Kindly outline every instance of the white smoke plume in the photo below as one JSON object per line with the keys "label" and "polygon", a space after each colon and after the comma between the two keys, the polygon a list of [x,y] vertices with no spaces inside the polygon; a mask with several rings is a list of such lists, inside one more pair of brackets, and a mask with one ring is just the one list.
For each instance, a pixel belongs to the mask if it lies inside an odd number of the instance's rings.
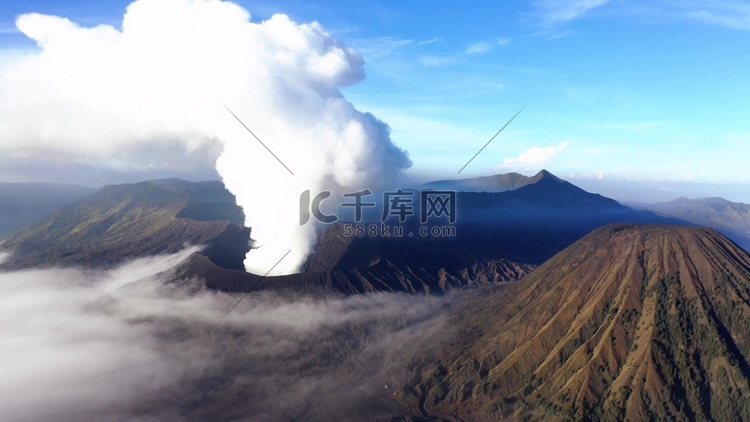
{"label": "white smoke plume", "polygon": [[[292,251],[270,274],[283,274],[297,271],[314,245],[316,223],[299,226],[299,195],[304,191],[378,189],[388,185],[411,163],[405,153],[391,142],[387,125],[368,114],[359,111],[341,95],[340,88],[364,79],[363,60],[356,52],[339,42],[318,23],[297,24],[284,15],[276,15],[264,22],[254,22],[248,11],[233,3],[216,0],[137,0],[128,7],[120,28],[109,26],[83,27],[62,17],[29,14],[18,17],[17,28],[39,45],[38,51],[4,59],[0,70],[0,169],[52,169],[83,174],[190,175],[204,178],[215,167],[244,210],[257,248],[247,253],[246,270],[264,275],[287,251]],[[282,164],[224,109],[224,105],[237,115],[278,158]]]}
{"label": "white smoke plume", "polygon": [[221,318],[238,297],[205,289],[199,281],[170,281],[173,268],[197,249],[192,248],[177,254],[140,259],[106,271],[50,269],[0,273],[0,412],[3,422],[106,420],[248,420],[363,420],[400,414],[400,407],[383,385],[398,383],[394,375],[410,367],[410,359],[420,356],[420,345],[429,344],[444,325],[439,313],[447,299],[390,294],[332,297],[286,296],[266,291],[251,294],[225,318]]}

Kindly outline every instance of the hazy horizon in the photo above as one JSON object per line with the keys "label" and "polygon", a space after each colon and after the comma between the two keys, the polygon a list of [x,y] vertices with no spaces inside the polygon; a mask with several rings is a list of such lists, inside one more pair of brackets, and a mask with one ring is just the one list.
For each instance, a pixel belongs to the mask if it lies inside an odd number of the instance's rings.
{"label": "hazy horizon", "polygon": [[[671,201],[681,197],[692,199],[719,197],[732,202],[745,203],[750,203],[750,184],[719,184],[688,182],[647,182],[618,179],[584,179],[573,177],[569,177],[563,174],[555,175],[591,193],[597,193],[625,204],[646,204]],[[107,185],[126,184],[138,183],[154,179],[129,178],[125,180],[99,184],[87,184],[50,181],[0,181],[0,185],[7,183],[24,183],[53,184],[57,183],[87,186],[91,188],[100,188]],[[417,178],[407,179],[401,186],[408,187],[439,180],[455,180],[449,177],[442,179],[438,177],[421,176]],[[165,175],[156,179],[177,177],[191,182],[210,181],[221,181],[219,177],[205,179],[197,178],[189,178]],[[517,173],[527,176],[533,176],[538,172],[522,171]],[[488,174],[484,176],[491,176],[496,174]]]}

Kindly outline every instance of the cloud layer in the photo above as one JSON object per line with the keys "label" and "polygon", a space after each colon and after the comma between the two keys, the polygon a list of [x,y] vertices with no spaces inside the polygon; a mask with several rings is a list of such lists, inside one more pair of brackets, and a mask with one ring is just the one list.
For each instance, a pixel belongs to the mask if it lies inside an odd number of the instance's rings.
{"label": "cloud layer", "polygon": [[0,330],[1,342],[0,411],[4,421],[133,419],[146,420],[284,420],[289,417],[305,420],[329,420],[356,414],[398,414],[398,407],[383,386],[406,365],[417,345],[425,343],[442,324],[437,312],[446,302],[440,299],[383,294],[351,297],[316,298],[266,293],[250,294],[225,320],[220,319],[237,297],[205,290],[199,281],[166,282],[172,268],[196,250],[192,248],[175,255],[141,259],[109,271],[58,269],[0,273]]}
{"label": "cloud layer", "polygon": [[558,145],[546,147],[533,146],[522,153],[517,157],[511,158],[505,158],[501,167],[504,169],[537,170],[549,165],[555,161],[559,155],[563,153],[570,144],[569,140]]}
{"label": "cloud layer", "polygon": [[591,10],[604,5],[611,0],[575,0],[562,2],[553,0],[539,0],[534,2],[534,6],[538,11],[544,24],[549,25],[561,24],[571,21],[580,17]]}

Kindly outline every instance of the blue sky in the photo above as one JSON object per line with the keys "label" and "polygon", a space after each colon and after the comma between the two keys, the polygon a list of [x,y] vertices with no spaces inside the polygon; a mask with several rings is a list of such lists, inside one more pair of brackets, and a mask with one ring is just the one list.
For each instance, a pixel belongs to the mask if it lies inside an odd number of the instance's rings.
{"label": "blue sky", "polygon": [[[548,1],[520,2],[477,1],[468,3],[373,1],[236,1],[251,12],[255,21],[283,12],[298,22],[317,21],[338,38],[359,51],[366,61],[367,80],[342,92],[358,109],[372,112],[391,126],[393,141],[410,152],[415,177],[457,178],[513,171],[529,174],[544,168],[584,186],[627,200],[637,200],[641,188],[664,193],[662,199],[680,194],[703,196],[719,195],[750,203],[750,73],[750,3],[738,1],[633,1],[579,0],[563,2]],[[14,30],[14,19],[19,13],[36,12],[64,16],[86,27],[104,23],[118,27],[127,1],[28,1],[5,1],[0,8],[0,46],[4,51],[35,48],[33,43]],[[457,171],[525,104],[527,108],[458,176]],[[619,190],[607,192],[606,180]]]}

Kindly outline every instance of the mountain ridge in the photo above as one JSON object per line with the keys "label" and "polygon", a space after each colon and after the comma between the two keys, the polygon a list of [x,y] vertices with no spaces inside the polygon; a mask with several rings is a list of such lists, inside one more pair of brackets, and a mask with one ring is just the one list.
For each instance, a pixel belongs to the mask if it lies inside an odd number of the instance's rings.
{"label": "mountain ridge", "polygon": [[517,189],[530,183],[532,178],[515,172],[499,174],[474,178],[462,179],[448,179],[435,181],[427,183],[421,186],[423,188],[439,190],[453,190],[465,192],[469,191],[474,192],[500,192]]}
{"label": "mountain ridge", "polygon": [[232,268],[241,268],[249,240],[249,230],[242,225],[244,215],[232,196],[220,182],[189,182],[179,179],[162,179],[138,183],[106,186],[96,192],[60,209],[34,225],[11,236],[4,242],[3,247],[13,252],[12,259],[4,265],[13,268],[25,268],[34,266],[71,265],[108,266],[139,256],[175,252],[187,244],[206,245],[204,252],[219,264]]}
{"label": "mountain ridge", "polygon": [[750,204],[734,202],[718,197],[694,198],[680,197],[675,200],[652,204],[639,204],[639,208],[653,211],[663,215],[676,217],[700,225],[717,229],[735,241],[746,250],[750,250]]}
{"label": "mountain ridge", "polygon": [[[520,280],[553,255],[597,227],[614,222],[669,222],[674,221],[629,209],[611,199],[587,192],[545,171],[539,171],[526,185],[515,190],[497,193],[458,192],[457,197],[457,221],[452,227],[456,234],[435,237],[409,236],[345,236],[340,223],[324,227],[318,243],[302,270],[309,275],[266,279],[257,288],[271,288],[271,280],[280,286],[309,288],[316,282],[329,289],[350,294],[374,291],[405,292],[415,294],[442,294],[452,289],[489,282],[496,283]],[[174,251],[187,244],[209,244],[203,254],[211,257],[208,262],[197,260],[189,268],[206,280],[207,285],[220,290],[245,291],[255,285],[258,277],[244,273],[243,259],[248,250],[249,229],[243,227],[244,216],[232,196],[220,182],[189,182],[178,179],[163,179],[132,184],[112,185],[59,211],[37,224],[11,237],[4,247],[15,253],[8,266],[21,267],[77,264],[97,266],[111,265],[131,257]],[[403,228],[412,232],[421,226],[408,221]]]}
{"label": "mountain ridge", "polygon": [[253,288],[264,289],[278,287],[302,286],[306,289],[318,282],[322,286],[340,292],[399,291],[422,294],[443,294],[453,289],[491,282],[498,283],[521,280],[552,256],[596,228],[613,222],[670,223],[675,221],[644,212],[637,212],[601,195],[591,194],[545,171],[539,173],[536,182],[513,191],[494,193],[459,192],[457,196],[457,218],[455,237],[422,237],[345,236],[342,223],[327,226],[307,262],[302,274],[266,278],[256,286],[259,276],[220,270],[205,262],[194,262],[189,271],[208,280],[211,286],[220,290],[243,291]]}

